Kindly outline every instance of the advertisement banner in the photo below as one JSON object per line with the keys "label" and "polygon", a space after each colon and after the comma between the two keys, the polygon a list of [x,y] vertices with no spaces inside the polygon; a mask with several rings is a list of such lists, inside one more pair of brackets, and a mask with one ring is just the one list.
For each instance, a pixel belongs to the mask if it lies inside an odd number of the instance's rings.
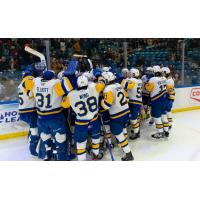
{"label": "advertisement banner", "polygon": [[19,104],[16,103],[12,104],[0,104],[0,124],[7,123],[11,123],[19,121],[18,105]]}
{"label": "advertisement banner", "polygon": [[190,98],[195,102],[200,103],[200,87],[195,87],[197,88],[193,88],[191,89]]}
{"label": "advertisement banner", "polygon": [[183,111],[197,109],[200,107],[200,86],[195,86],[197,87],[188,87],[176,88],[175,91],[176,92],[175,96],[175,100],[174,104],[173,109],[177,111]]}

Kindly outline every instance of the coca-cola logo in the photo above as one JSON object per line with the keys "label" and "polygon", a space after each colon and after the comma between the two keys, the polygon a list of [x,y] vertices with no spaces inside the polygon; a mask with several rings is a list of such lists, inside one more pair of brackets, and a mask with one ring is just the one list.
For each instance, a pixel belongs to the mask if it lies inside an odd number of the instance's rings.
{"label": "coca-cola logo", "polygon": [[190,98],[199,102],[200,102],[200,88],[193,88],[191,91]]}

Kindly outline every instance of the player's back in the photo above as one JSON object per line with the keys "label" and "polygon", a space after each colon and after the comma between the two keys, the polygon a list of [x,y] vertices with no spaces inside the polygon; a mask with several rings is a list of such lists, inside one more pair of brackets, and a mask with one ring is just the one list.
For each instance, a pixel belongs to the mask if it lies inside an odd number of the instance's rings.
{"label": "player's back", "polygon": [[97,117],[98,111],[99,93],[96,89],[96,84],[94,83],[89,83],[87,89],[78,89],[71,91],[68,95],[70,100],[70,104],[72,108],[76,114],[76,118],[79,120],[84,120],[88,121],[92,120],[96,115]]}
{"label": "player's back", "polygon": [[150,96],[152,101],[153,101],[159,98],[164,94],[166,93],[166,79],[163,77],[152,77],[146,85],[148,90],[150,91]]}
{"label": "player's back", "polygon": [[125,92],[121,85],[122,84],[116,83],[110,85],[109,86],[108,84],[104,90],[104,93],[108,93],[111,92],[114,99],[112,105],[109,110],[109,111],[111,118],[113,118],[117,117],[121,114],[124,114],[124,112],[129,112],[129,108],[127,98],[126,100]]}
{"label": "player's back", "polygon": [[142,101],[142,88],[143,84],[141,79],[132,78],[128,79],[134,83],[134,85],[133,89],[128,90],[129,101],[130,103],[132,102],[137,103],[135,102],[141,103]]}
{"label": "player's back", "polygon": [[36,101],[36,105],[38,114],[42,116],[47,116],[57,114],[61,112],[62,112],[61,104],[62,98],[61,96],[58,96],[54,88],[55,84],[59,82],[61,80],[55,79],[48,80],[44,80],[41,78],[36,78],[34,81],[34,87],[33,91]]}
{"label": "player's back", "polygon": [[19,103],[19,113],[26,113],[35,111],[36,102],[31,91],[30,90],[26,90],[24,86],[25,81],[29,79],[33,80],[35,78],[31,76],[26,76],[26,78],[25,76],[18,87]]}

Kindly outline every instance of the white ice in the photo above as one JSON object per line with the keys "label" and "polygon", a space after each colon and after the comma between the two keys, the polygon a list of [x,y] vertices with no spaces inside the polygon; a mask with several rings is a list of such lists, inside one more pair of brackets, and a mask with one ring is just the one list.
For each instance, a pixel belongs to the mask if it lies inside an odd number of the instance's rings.
{"label": "white ice", "polygon": [[[129,141],[129,144],[132,150],[135,160],[146,161],[150,160],[153,161],[161,161],[159,160],[168,161],[179,161],[200,160],[200,110],[195,110],[197,111],[183,112],[174,114],[174,122],[172,130],[171,130],[169,139],[156,140],[151,138],[151,134],[155,133],[155,127],[144,124],[141,130],[141,138],[134,141]],[[12,139],[0,141],[0,160],[36,160],[29,155],[27,144],[27,140],[25,136],[20,138]],[[120,160],[123,154],[121,150],[117,146],[113,151],[114,156],[115,160]],[[103,160],[110,160],[110,156],[108,152],[107,152]]]}

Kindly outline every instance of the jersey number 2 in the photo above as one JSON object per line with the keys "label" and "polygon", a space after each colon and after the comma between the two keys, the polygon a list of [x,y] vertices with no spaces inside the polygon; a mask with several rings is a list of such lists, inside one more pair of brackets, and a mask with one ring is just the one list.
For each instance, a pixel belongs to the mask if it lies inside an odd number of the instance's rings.
{"label": "jersey number 2", "polygon": [[118,92],[117,97],[121,98],[120,99],[120,105],[123,106],[127,103],[127,101],[125,96],[123,92]]}

